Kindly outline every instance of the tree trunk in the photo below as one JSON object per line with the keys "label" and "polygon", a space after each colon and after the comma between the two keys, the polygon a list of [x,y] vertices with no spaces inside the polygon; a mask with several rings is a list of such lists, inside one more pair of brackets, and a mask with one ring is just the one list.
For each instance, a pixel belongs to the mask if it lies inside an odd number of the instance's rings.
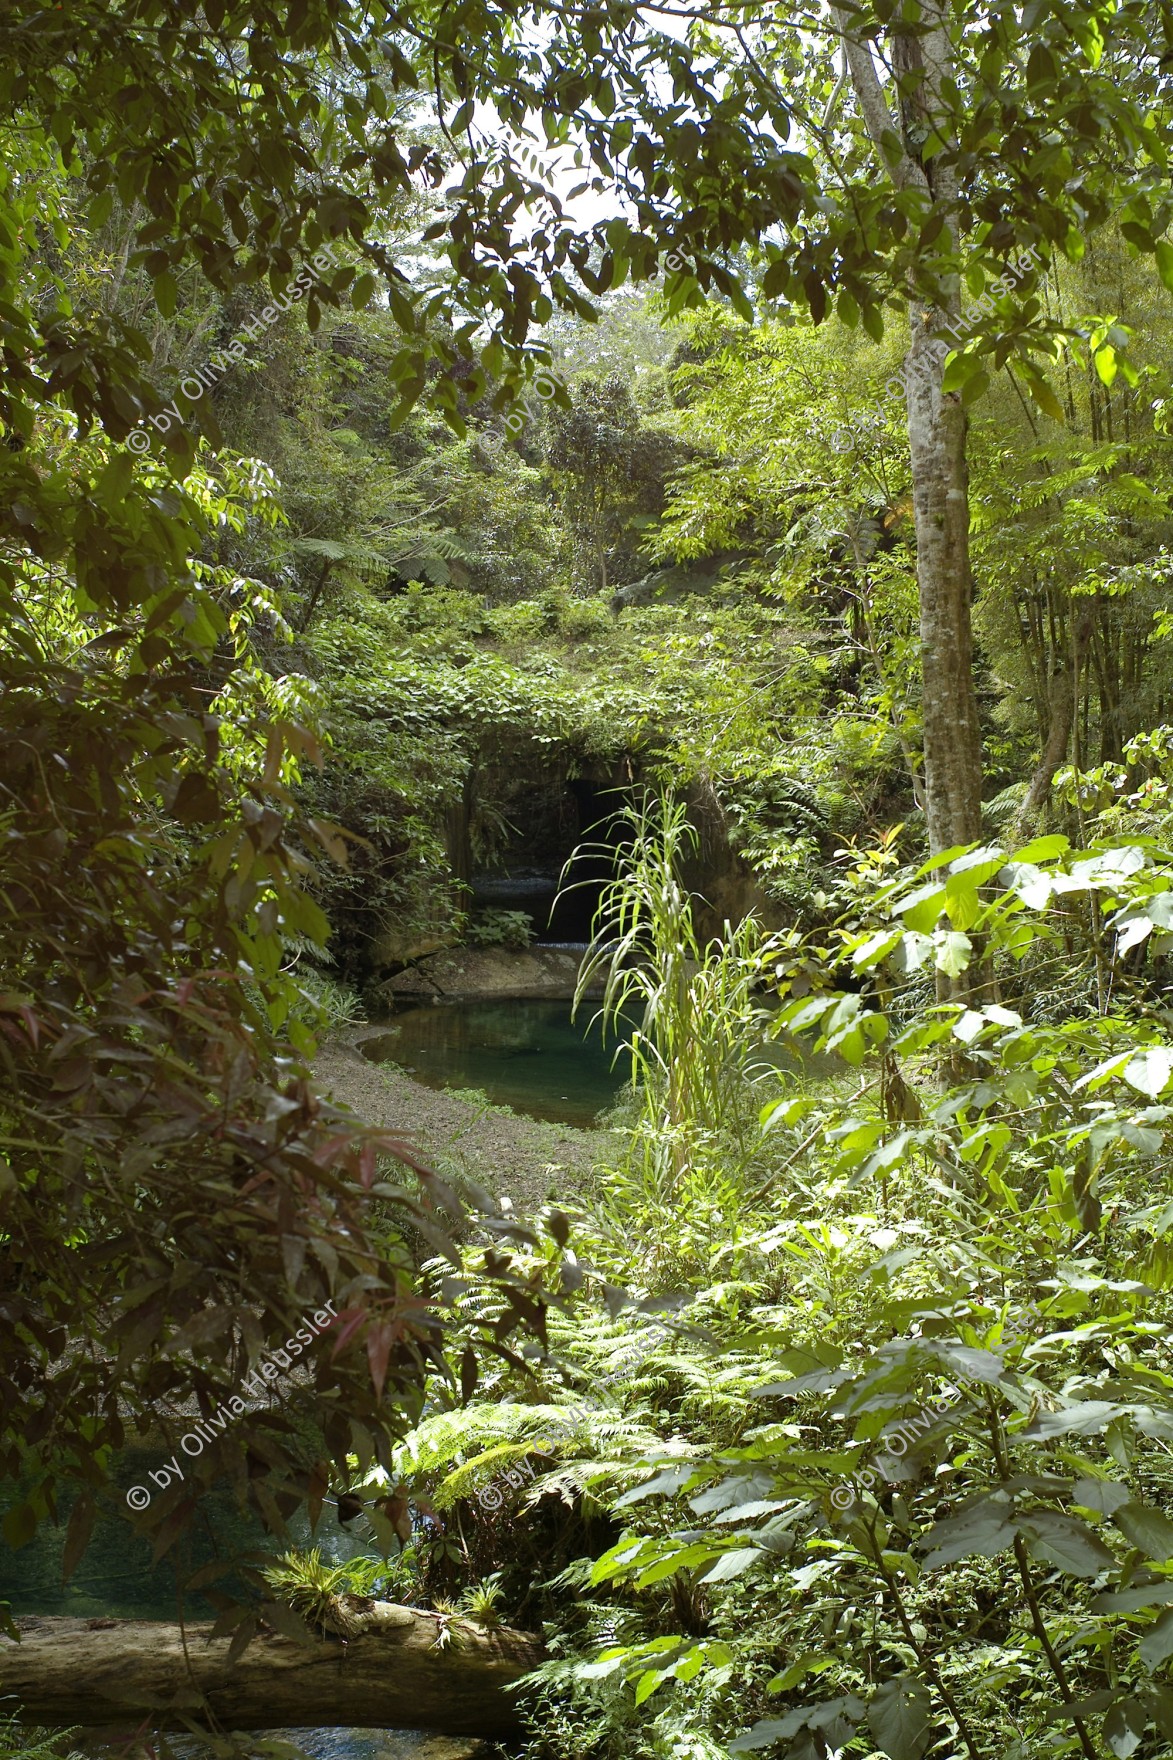
{"label": "tree trunk", "polygon": [[931,852],[978,841],[981,835],[981,752],[979,714],[972,669],[971,594],[968,543],[969,512],[966,458],[966,418],[958,397],[941,391],[948,344],[933,337],[940,313],[915,303],[910,310],[910,345],[906,363],[908,422],[914,498],[922,671],[926,812]]}
{"label": "tree trunk", "polygon": [[[958,395],[942,393],[945,356],[953,345],[936,335],[960,316],[960,293],[954,278],[944,310],[926,305],[909,289],[910,344],[905,370],[913,486],[922,663],[926,817],[932,853],[981,838],[981,752],[978,710],[972,674],[971,591],[968,544],[969,518],[965,414]],[[944,93],[953,71],[945,0],[923,0],[918,32],[894,28],[891,39],[892,67],[903,88],[893,110],[871,51],[847,7],[833,8],[856,98],[881,170],[899,188],[917,188],[945,218],[945,239],[957,247],[957,176],[948,167],[948,155],[922,158],[923,143],[938,131],[945,140],[953,132]]]}
{"label": "tree trunk", "polygon": [[45,1725],[184,1727],[190,1721],[234,1729],[328,1726],[385,1727],[500,1738],[517,1733],[520,1717],[509,1687],[543,1659],[537,1638],[504,1628],[491,1633],[463,1620],[448,1621],[448,1643],[440,1646],[441,1616],[376,1603],[376,1627],[349,1642],[307,1634],[305,1642],[267,1632],[255,1638],[235,1661],[229,1661],[230,1637],[211,1639],[212,1626],[97,1619],[30,1618],[17,1621],[22,1642],[0,1639],[0,1679],[26,1723]]}
{"label": "tree trunk", "polygon": [[1093,632],[1093,613],[1086,608],[1072,623],[1069,651],[1056,657],[1056,667],[1048,686],[1048,729],[1040,758],[1015,823],[1015,836],[1028,836],[1035,821],[1048,799],[1054,775],[1065,760],[1075,721],[1079,695],[1079,681],[1088,642]]}
{"label": "tree trunk", "polygon": [[1066,757],[1075,712],[1075,683],[1070,672],[1064,671],[1052,680],[1049,731],[1040,759],[1015,822],[1015,835],[1020,838],[1028,835],[1047,801],[1054,776]]}

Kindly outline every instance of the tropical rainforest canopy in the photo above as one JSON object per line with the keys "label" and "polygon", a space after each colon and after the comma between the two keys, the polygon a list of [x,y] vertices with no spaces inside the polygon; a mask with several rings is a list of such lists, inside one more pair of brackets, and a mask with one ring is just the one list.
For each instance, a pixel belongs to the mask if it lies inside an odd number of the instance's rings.
{"label": "tropical rainforest canopy", "polygon": [[[341,1632],[348,1592],[536,1633],[545,1658],[521,1690],[527,1760],[718,1760],[725,1755],[1148,1759],[1173,1751],[1173,1182],[1173,190],[1173,8],[1158,0],[819,0],[781,12],[752,0],[287,0],[5,0],[0,17],[0,1439],[6,1553],[58,1531],[68,1580],[101,1523],[125,1523],[245,1648],[263,1625]],[[503,1204],[512,1168],[423,1152],[411,1116],[364,1120],[314,1077],[325,1047],[392,1008],[392,981],[442,949],[523,946],[531,922],[480,901],[470,881],[517,864],[521,822],[550,824],[577,787],[607,845],[580,982],[611,1024],[638,1022],[626,1089],[597,1134],[585,1192],[548,1177],[543,1204]],[[129,1508],[119,1458],[232,1408],[183,1477]],[[270,1551],[188,1571],[186,1547],[211,1487],[228,1488]],[[240,1389],[310,1312],[331,1317],[279,1402]],[[369,1555],[333,1570],[288,1540],[302,1513],[325,1530],[363,1515]]]}

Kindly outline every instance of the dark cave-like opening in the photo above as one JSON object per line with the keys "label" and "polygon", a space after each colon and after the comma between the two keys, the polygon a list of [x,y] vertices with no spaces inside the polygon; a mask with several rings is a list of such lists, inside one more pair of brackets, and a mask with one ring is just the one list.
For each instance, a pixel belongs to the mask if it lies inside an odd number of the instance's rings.
{"label": "dark cave-like opening", "polygon": [[473,909],[521,911],[529,917],[536,943],[582,945],[589,941],[603,888],[613,876],[619,836],[618,818],[628,791],[607,781],[570,777],[560,789],[534,788],[511,799],[508,816],[515,833],[502,853],[494,871],[471,875]]}

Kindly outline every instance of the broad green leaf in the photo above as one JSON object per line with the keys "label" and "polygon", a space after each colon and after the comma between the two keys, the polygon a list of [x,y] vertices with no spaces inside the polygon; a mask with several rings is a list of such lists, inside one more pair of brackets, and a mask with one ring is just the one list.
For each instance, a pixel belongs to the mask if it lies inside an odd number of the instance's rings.
{"label": "broad green leaf", "polygon": [[1084,1478],[1076,1481],[1073,1490],[1074,1501],[1081,1506],[1105,1515],[1111,1515],[1114,1511],[1130,1501],[1131,1494],[1127,1487],[1113,1480]]}
{"label": "broad green leaf", "polygon": [[1157,1579],[1150,1582],[1121,1591],[1097,1595],[1092,1602],[1092,1611],[1097,1614],[1118,1615],[1137,1611],[1148,1607],[1161,1606],[1173,1602],[1173,1580]]}
{"label": "broad green leaf", "polygon": [[1173,1655],[1173,1609],[1166,1609],[1144,1635],[1139,1646],[1139,1655],[1142,1662],[1149,1671],[1153,1671]]}
{"label": "broad green leaf", "polygon": [[1129,1502],[1112,1512],[1112,1520],[1129,1542],[1143,1551],[1155,1561],[1162,1562],[1173,1557],[1173,1520],[1162,1512],[1137,1502]]}
{"label": "broad green leaf", "polygon": [[1102,1433],[1112,1421],[1125,1413],[1125,1407],[1107,1402],[1088,1400],[1066,1406],[1056,1411],[1040,1413],[1022,1435],[1031,1439],[1048,1439],[1065,1435],[1093,1435]]}
{"label": "broad green leaf", "polygon": [[635,1703],[637,1707],[645,1702],[666,1680],[671,1678],[671,1672],[667,1669],[651,1669],[646,1671],[641,1675],[637,1684],[635,1695]]}
{"label": "broad green leaf", "polygon": [[1139,1746],[1149,1721],[1147,1706],[1135,1699],[1127,1699],[1119,1702],[1110,1709],[1105,1719],[1104,1733],[1112,1752],[1122,1760],[1128,1760]]}
{"label": "broad green leaf", "polygon": [[850,1737],[865,1708],[863,1702],[852,1694],[845,1694],[833,1700],[797,1707],[781,1719],[760,1720],[749,1731],[729,1743],[729,1753],[737,1753],[753,1751],[793,1737],[805,1728],[821,1731],[833,1746],[842,1746]]}
{"label": "broad green leaf", "polygon": [[1070,847],[1070,839],[1058,834],[1050,834],[1032,840],[1014,853],[1015,863],[1036,863],[1053,859],[1065,853]]}
{"label": "broad green leaf", "polygon": [[682,1569],[690,1569],[703,1564],[707,1565],[713,1557],[714,1547],[702,1545],[688,1545],[677,1549],[640,1571],[636,1579],[636,1586],[641,1589],[651,1586],[675,1574]]}
{"label": "broad green leaf", "polygon": [[835,1658],[824,1652],[805,1652],[788,1669],[774,1677],[767,1684],[767,1692],[772,1693],[789,1692],[799,1685],[808,1674],[820,1674],[835,1666]]}
{"label": "broad green leaf", "polygon": [[933,1547],[924,1560],[925,1570],[934,1570],[972,1556],[990,1558],[996,1557],[1013,1544],[1016,1533],[1006,1504],[983,1498],[978,1504],[954,1517],[935,1523],[921,1538],[920,1545]]}
{"label": "broad green leaf", "polygon": [[174,277],[169,271],[164,271],[155,277],[154,284],[155,302],[162,317],[169,319],[175,315],[177,302],[177,285]]}
{"label": "broad green leaf", "polygon": [[1105,386],[1110,388],[1116,378],[1118,370],[1116,350],[1111,344],[1106,342],[1093,352],[1093,363],[1098,377]]}
{"label": "broad green leaf", "polygon": [[746,1732],[729,1743],[729,1752],[734,1754],[754,1751],[773,1746],[796,1735],[803,1727],[805,1719],[802,1711],[794,1711],[781,1719],[759,1720]]}
{"label": "broad green leaf", "polygon": [[964,389],[970,381],[979,375],[985,376],[985,367],[983,357],[977,354],[962,351],[953,353],[948,359],[942,383],[942,392],[951,393]]}
{"label": "broad green leaf", "polygon": [[37,1532],[37,1516],[31,1505],[26,1501],[6,1512],[0,1525],[6,1544],[15,1551],[27,1544]]}
{"label": "broad green leaf", "polygon": [[1051,876],[1028,861],[1017,859],[1004,866],[999,875],[1000,881],[1007,890],[1012,890],[1031,910],[1043,910],[1051,898],[1054,888]]}
{"label": "broad green leaf", "polygon": [[1173,245],[1166,239],[1161,239],[1156,244],[1154,252],[1155,260],[1160,278],[1167,290],[1173,292]]}
{"label": "broad green leaf", "polygon": [[1152,919],[1145,915],[1137,915],[1129,918],[1117,931],[1117,955],[1121,956],[1143,941],[1152,933],[1154,926]]}
{"label": "broad green leaf", "polygon": [[868,1706],[867,1721],[877,1745],[892,1760],[920,1760],[931,1740],[932,1701],[928,1689],[916,1676],[905,1675],[882,1683]]}
{"label": "broad green leaf", "polygon": [[975,924],[981,911],[977,880],[972,874],[949,873],[945,886],[945,910],[954,929],[967,930]]}
{"label": "broad green leaf", "polygon": [[1151,1099],[1157,1099],[1168,1083],[1173,1070],[1173,1049],[1159,1046],[1150,1046],[1136,1053],[1125,1066],[1122,1073],[1128,1084]]}
{"label": "broad green leaf", "polygon": [[952,977],[958,976],[967,968],[972,950],[972,943],[968,935],[956,930],[938,931],[934,937],[935,947],[935,965]]}
{"label": "broad green leaf", "polygon": [[904,917],[909,928],[925,933],[934,930],[943,910],[945,887],[940,881],[932,881],[918,888],[905,899],[894,904],[895,912]]}
{"label": "broad green leaf", "polygon": [[852,964],[865,969],[879,963],[895,948],[902,938],[902,931],[898,930],[880,930],[872,935],[852,952]]}
{"label": "broad green leaf", "polygon": [[910,930],[903,935],[894,955],[894,963],[899,970],[906,972],[919,970],[933,949],[932,935]]}
{"label": "broad green leaf", "polygon": [[723,1554],[700,1580],[707,1583],[714,1583],[733,1579],[742,1575],[766,1556],[759,1547],[734,1549]]}
{"label": "broad green leaf", "polygon": [[1052,419],[1061,425],[1065,424],[1065,415],[1061,404],[1043,375],[1036,369],[1024,370],[1023,376],[1026,381],[1028,391],[1033,401]]}
{"label": "broad green leaf", "polygon": [[1027,1540],[1031,1552],[1068,1574],[1080,1577],[1094,1577],[1102,1571],[1113,1568],[1117,1562],[1114,1555],[1097,1537],[1089,1526],[1078,1518],[1050,1511],[1034,1511],[1027,1517],[1020,1518],[1017,1524]]}

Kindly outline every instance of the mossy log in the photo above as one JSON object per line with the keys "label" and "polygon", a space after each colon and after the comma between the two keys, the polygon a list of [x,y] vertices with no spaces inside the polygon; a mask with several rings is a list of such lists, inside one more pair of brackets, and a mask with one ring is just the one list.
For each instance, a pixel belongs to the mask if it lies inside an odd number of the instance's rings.
{"label": "mossy log", "polygon": [[515,1697],[507,1688],[543,1660],[539,1641],[532,1635],[503,1628],[493,1629],[378,1602],[362,1634],[345,1643],[337,1637],[306,1634],[304,1642],[264,1630],[232,1661],[229,1638],[212,1638],[212,1624],[187,1625],[130,1620],[33,1617],[17,1620],[21,1640],[0,1639],[0,1692],[16,1700],[23,1722],[44,1725],[187,1727],[191,1722],[238,1730],[318,1726],[381,1727],[500,1738],[516,1732],[519,1721]]}

